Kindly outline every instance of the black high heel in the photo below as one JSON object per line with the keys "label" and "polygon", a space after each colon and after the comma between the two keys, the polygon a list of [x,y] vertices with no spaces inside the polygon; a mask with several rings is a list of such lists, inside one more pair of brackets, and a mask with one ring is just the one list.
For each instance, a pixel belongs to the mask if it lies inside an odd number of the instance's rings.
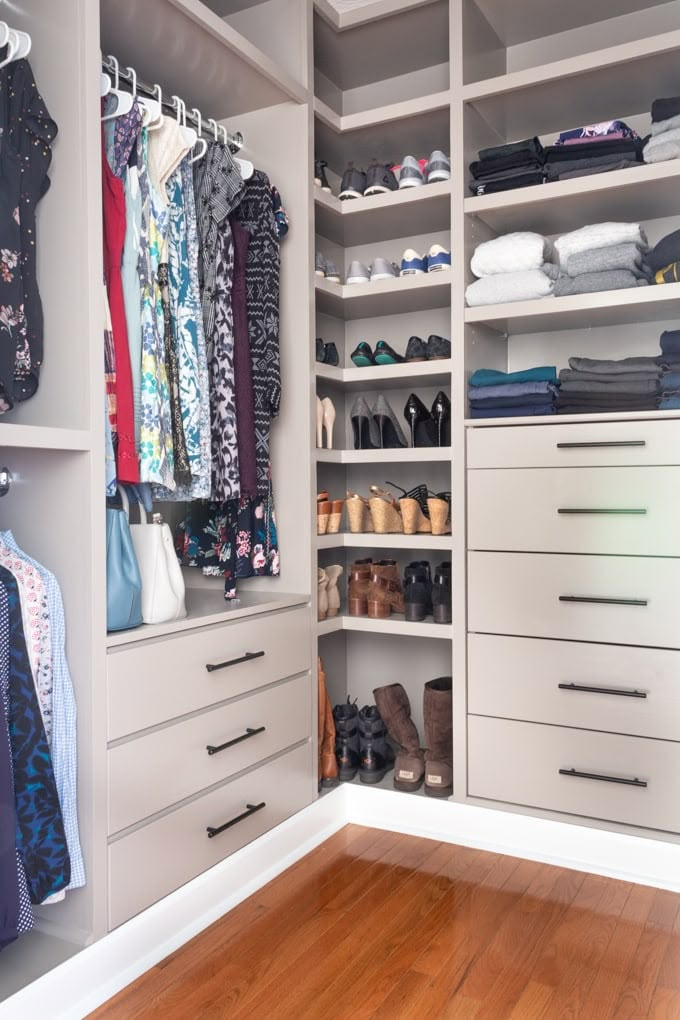
{"label": "black high heel", "polygon": [[373,418],[379,432],[380,448],[386,449],[407,447],[407,440],[391,407],[383,395],[379,394],[374,404],[372,411]]}
{"label": "black high heel", "polygon": [[437,445],[437,430],[431,414],[416,394],[412,393],[409,397],[404,408],[404,417],[410,427],[411,435],[411,444],[413,448],[420,447],[431,447]]}
{"label": "black high heel", "polygon": [[437,444],[439,447],[451,445],[451,429],[450,425],[451,415],[451,407],[450,400],[444,392],[440,391],[436,396],[431,409],[431,415],[436,427],[437,433]]}
{"label": "black high heel", "polygon": [[354,449],[377,449],[381,447],[381,437],[370,409],[364,397],[358,397],[351,408],[350,417],[353,433]]}

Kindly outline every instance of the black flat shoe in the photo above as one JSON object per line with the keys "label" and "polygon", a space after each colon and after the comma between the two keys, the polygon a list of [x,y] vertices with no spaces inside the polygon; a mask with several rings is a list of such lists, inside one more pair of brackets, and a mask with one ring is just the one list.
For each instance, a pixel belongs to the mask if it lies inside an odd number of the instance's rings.
{"label": "black flat shoe", "polygon": [[330,342],[324,345],[324,363],[328,365],[336,367],[339,363],[339,357],[337,348],[334,342]]}
{"label": "black flat shoe", "polygon": [[431,414],[417,395],[412,393],[409,397],[404,408],[404,417],[409,425],[411,434],[411,444],[413,448],[422,447],[431,447],[437,445],[437,430]]}
{"label": "black flat shoe", "polygon": [[451,445],[451,408],[450,400],[444,392],[440,391],[436,396],[431,409],[431,415],[437,431],[437,441],[436,445],[440,447]]}
{"label": "black flat shoe", "polygon": [[404,362],[404,357],[398,354],[384,341],[380,340],[377,344],[375,350],[375,363],[381,365],[390,365]]}
{"label": "black flat shoe", "polygon": [[315,343],[315,355],[316,361],[320,363],[324,363],[325,359],[325,345],[323,339],[319,338],[316,338]]}
{"label": "black flat shoe", "polygon": [[427,360],[443,360],[450,359],[451,355],[451,341],[438,335],[429,335],[426,343],[427,353]]}
{"label": "black flat shoe", "polygon": [[354,365],[358,367],[365,367],[374,366],[376,363],[372,349],[368,343],[361,341],[354,350],[351,355],[351,359]]}
{"label": "black flat shoe", "polygon": [[422,362],[427,360],[427,345],[420,337],[414,336],[410,336],[405,353],[405,358],[406,362]]}

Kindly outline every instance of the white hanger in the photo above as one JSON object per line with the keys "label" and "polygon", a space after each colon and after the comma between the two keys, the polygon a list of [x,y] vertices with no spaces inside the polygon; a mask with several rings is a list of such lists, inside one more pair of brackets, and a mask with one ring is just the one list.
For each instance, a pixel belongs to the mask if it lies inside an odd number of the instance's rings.
{"label": "white hanger", "polygon": [[13,59],[17,60],[24,59],[30,54],[32,46],[32,40],[30,35],[22,30],[10,29],[10,38],[14,38],[16,42],[16,50]]}
{"label": "white hanger", "polygon": [[208,123],[213,129],[215,143],[218,141],[218,136],[219,128],[214,118],[209,118]]}
{"label": "white hanger", "polygon": [[130,93],[119,90],[119,84],[120,78],[118,61],[113,55],[108,58],[113,69],[114,77],[114,84],[109,94],[115,97],[117,101],[117,105],[114,111],[101,117],[102,122],[107,121],[126,114],[132,110],[133,102],[133,97]]}
{"label": "white hanger", "polygon": [[201,151],[192,157],[189,162],[193,164],[205,156],[207,149],[207,141],[202,137],[202,116],[200,112],[197,108],[192,108],[191,114],[196,121],[197,127],[197,144],[202,146]]}
{"label": "white hanger", "polygon": [[161,114],[161,109],[159,104],[156,100],[141,96],[137,92],[137,74],[133,67],[127,67],[126,70],[131,79],[133,100],[136,100],[141,109],[143,121],[143,125],[149,129],[152,125],[156,126],[155,122],[158,121]]}
{"label": "white hanger", "polygon": [[[244,181],[248,180],[253,176],[255,168],[252,162],[240,158],[234,157],[234,160],[239,170],[241,176]],[[219,125],[219,129],[223,137],[223,142],[226,147],[229,147],[229,142],[227,129],[223,125]]]}
{"label": "white hanger", "polygon": [[19,44],[19,40],[6,23],[2,21],[3,32],[4,38],[0,46],[7,46],[7,55],[4,60],[0,62],[0,67],[3,67],[12,62],[15,58]]}
{"label": "white hanger", "polygon": [[198,138],[197,132],[192,128],[186,125],[186,106],[183,100],[178,95],[172,95],[172,100],[177,112],[177,122],[179,126],[185,143],[191,150],[195,145]]}
{"label": "white hanger", "polygon": [[112,82],[108,74],[102,72],[100,75],[100,98],[104,98],[105,96],[109,94],[112,86]]}

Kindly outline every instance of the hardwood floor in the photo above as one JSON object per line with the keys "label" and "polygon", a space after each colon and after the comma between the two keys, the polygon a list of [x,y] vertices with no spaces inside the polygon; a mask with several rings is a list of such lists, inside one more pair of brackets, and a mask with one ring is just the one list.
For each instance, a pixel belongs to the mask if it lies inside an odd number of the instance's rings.
{"label": "hardwood floor", "polygon": [[499,855],[356,826],[348,826],[91,1015],[99,1020],[174,1018],[185,1020],[294,1020],[340,1020],[434,1020],[438,1018],[489,1020],[668,1018],[680,1018],[680,895]]}

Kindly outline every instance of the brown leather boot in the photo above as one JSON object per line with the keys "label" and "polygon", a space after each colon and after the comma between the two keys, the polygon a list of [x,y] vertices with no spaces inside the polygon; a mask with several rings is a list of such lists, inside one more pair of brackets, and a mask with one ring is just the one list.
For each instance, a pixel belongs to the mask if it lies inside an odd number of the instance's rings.
{"label": "brown leather boot", "polygon": [[326,678],[322,661],[319,656],[318,663],[318,785],[327,787],[335,785],[338,781],[338,771],[335,753],[335,727],[333,719],[332,710],[326,687]]}
{"label": "brown leather boot", "polygon": [[366,616],[368,612],[368,606],[367,597],[371,579],[372,561],[369,557],[368,559],[355,561],[350,568],[348,588],[348,610],[350,616]]}
{"label": "brown leather boot", "polygon": [[400,746],[395,760],[394,788],[404,792],[415,792],[422,784],[425,773],[424,753],[420,746],[418,733],[411,717],[411,707],[407,693],[401,684],[397,683],[373,689],[376,705],[385,724],[390,738]]}
{"label": "brown leather boot", "polygon": [[395,560],[382,560],[373,565],[367,598],[368,606],[368,616],[373,619],[381,619],[388,618],[392,612],[404,614],[404,598],[399,569]]}
{"label": "brown leather boot", "polygon": [[449,797],[453,794],[452,770],[452,677],[440,677],[426,683],[424,691],[424,731],[426,748],[425,753],[425,793],[430,796],[439,797]]}

